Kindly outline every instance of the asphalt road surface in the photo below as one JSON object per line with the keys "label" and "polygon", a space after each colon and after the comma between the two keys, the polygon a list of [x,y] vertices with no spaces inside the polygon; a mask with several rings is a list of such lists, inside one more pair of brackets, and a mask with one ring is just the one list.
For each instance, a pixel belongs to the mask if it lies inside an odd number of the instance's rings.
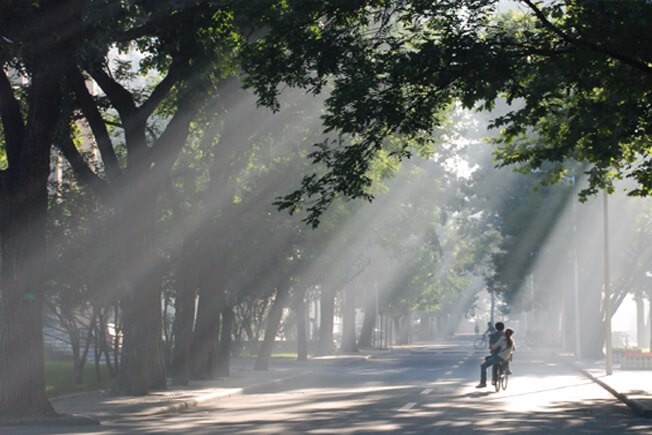
{"label": "asphalt road surface", "polygon": [[358,434],[362,433],[449,434],[482,433],[601,434],[652,433],[652,420],[634,417],[628,408],[618,402],[606,391],[571,368],[553,358],[524,350],[516,353],[507,390],[496,393],[493,388],[475,389],[479,379],[479,366],[484,353],[473,349],[471,344],[459,340],[436,346],[413,347],[385,352],[370,359],[326,364],[312,364],[309,373],[282,384],[266,387],[253,392],[217,400],[186,412],[145,417],[116,417],[97,426],[67,427],[58,426],[2,428],[3,433],[14,434],[193,434]]}

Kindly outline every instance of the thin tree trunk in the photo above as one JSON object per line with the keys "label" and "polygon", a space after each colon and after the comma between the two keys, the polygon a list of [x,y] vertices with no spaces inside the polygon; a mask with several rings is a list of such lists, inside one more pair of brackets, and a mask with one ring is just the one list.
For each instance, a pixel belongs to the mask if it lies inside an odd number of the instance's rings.
{"label": "thin tree trunk", "polygon": [[176,313],[173,328],[174,341],[173,352],[173,376],[172,381],[173,385],[188,385],[190,378],[190,360],[195,307],[195,286],[190,283],[190,278],[186,272],[188,264],[179,271],[179,286],[175,303],[175,309]]}
{"label": "thin tree trunk", "polygon": [[289,287],[282,285],[276,290],[276,296],[268,317],[268,321],[263,342],[259,350],[255,364],[254,370],[260,371],[264,371],[268,370],[274,343],[282,317],[283,309],[286,305],[289,294]]}
{"label": "thin tree trunk", "polygon": [[74,376],[76,384],[83,384],[83,372],[86,362],[91,343],[94,333],[94,328],[96,320],[96,313],[93,308],[93,313],[90,320],[88,328],[88,332],[84,343],[84,347],[79,354],[78,359],[75,365],[75,371]]}
{"label": "thin tree trunk", "polygon": [[351,288],[345,287],[342,292],[343,296],[342,301],[343,306],[342,308],[343,322],[341,351],[343,352],[354,353],[358,351],[356,341],[355,314],[355,301],[354,294]]}
{"label": "thin tree trunk", "polygon": [[317,354],[321,356],[332,354],[334,350],[333,337],[334,307],[335,292],[330,288],[328,289],[324,288],[321,295],[320,314],[319,337],[318,349]]}
{"label": "thin tree trunk", "polygon": [[232,334],[235,317],[235,315],[232,307],[224,306],[221,311],[222,323],[220,331],[220,338],[217,356],[216,375],[222,377],[226,377],[230,376],[230,364],[232,345]]}
{"label": "thin tree trunk", "polygon": [[638,348],[643,347],[644,343],[645,332],[645,324],[644,301],[642,292],[635,295],[636,311],[636,321],[637,343]]}
{"label": "thin tree trunk", "polygon": [[371,348],[372,346],[373,331],[376,326],[376,304],[374,298],[367,298],[364,314],[363,323],[358,342],[359,348]]}
{"label": "thin tree trunk", "polygon": [[197,318],[192,340],[191,355],[191,377],[194,379],[210,379],[212,370],[219,340],[219,335],[220,327],[219,322],[220,302],[215,290],[202,287],[199,291],[199,297],[197,313]]}
{"label": "thin tree trunk", "polygon": [[305,288],[297,291],[295,295],[295,306],[297,326],[297,359],[300,361],[306,361],[308,358],[308,349],[307,326],[307,318],[305,298]]}
{"label": "thin tree trunk", "polygon": [[652,290],[648,290],[648,305],[649,311],[648,315],[649,331],[650,335],[649,336],[650,341],[649,344],[649,351],[652,352]]}

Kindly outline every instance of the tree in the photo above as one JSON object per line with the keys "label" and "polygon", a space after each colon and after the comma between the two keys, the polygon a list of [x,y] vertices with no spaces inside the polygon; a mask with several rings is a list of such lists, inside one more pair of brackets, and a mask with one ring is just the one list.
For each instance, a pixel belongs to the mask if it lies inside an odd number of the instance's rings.
{"label": "tree", "polygon": [[[26,3],[2,2],[2,24],[0,90],[4,159],[7,168],[2,171],[2,211],[0,226],[2,241],[2,352],[4,356],[0,365],[0,413],[8,415],[49,415],[53,413],[44,393],[41,326],[42,289],[45,253],[45,219],[50,150],[56,131],[65,130],[73,112],[68,104],[73,94],[95,137],[103,162],[104,174],[93,174],[69,139],[57,138],[57,142],[82,181],[86,182],[115,209],[119,228],[133,230],[134,237],[125,236],[122,253],[142,254],[152,258],[149,230],[154,219],[157,186],[171,166],[202,100],[207,96],[216,71],[226,68],[237,36],[228,7],[221,2],[201,1],[152,3],[140,1],[121,2],[108,6],[101,2],[78,0],[55,2],[46,0]],[[147,343],[160,343],[160,327],[153,327],[160,319],[156,268],[143,273],[129,268],[133,263],[124,260],[123,300],[126,307],[123,375],[122,384],[126,392],[143,395],[152,383],[162,383],[162,371],[149,376],[161,353],[155,348],[149,353]],[[146,54],[140,66],[143,72],[157,70],[164,76],[148,99],[130,94],[123,62],[114,69],[109,60],[111,48],[124,49],[128,47]],[[104,115],[107,101],[114,108],[123,127],[126,158],[114,149]],[[94,99],[85,86],[89,75],[104,89],[106,99]],[[156,111],[156,120],[164,123],[151,141],[147,137],[148,119]],[[131,226],[127,213],[137,216],[136,225]],[[132,196],[129,186],[143,187]],[[150,307],[146,313],[137,313],[137,307]]]}
{"label": "tree", "polygon": [[[645,42],[652,15],[650,2],[619,3],[564,1],[547,2],[545,6],[523,0],[521,12],[498,13],[498,0],[460,0],[441,3],[414,1],[361,1],[343,7],[339,1],[302,3],[273,2],[263,21],[270,31],[247,46],[245,67],[248,85],[255,89],[262,103],[274,107],[281,82],[319,94],[328,82],[333,84],[324,118],[326,137],[310,157],[320,168],[305,178],[300,188],[279,200],[280,207],[292,211],[305,209],[309,223],[319,225],[319,215],[340,195],[370,199],[369,162],[387,145],[386,138],[397,132],[420,141],[430,141],[430,130],[442,122],[441,111],[453,100],[461,101],[468,108],[491,109],[500,97],[514,104],[492,121],[501,130],[496,154],[499,164],[548,169],[551,179],[558,179],[564,172],[563,162],[570,159],[587,162],[590,185],[583,193],[584,197],[603,187],[611,191],[613,178],[631,177],[639,183],[631,194],[648,195],[652,186],[652,162],[647,151],[650,140],[651,47]],[[410,155],[410,141],[395,153],[402,158]]]}
{"label": "tree", "polygon": [[[124,316],[123,362],[115,388],[129,394],[146,394],[150,387],[165,387],[165,373],[162,358],[160,297],[162,281],[162,263],[155,244],[158,203],[162,186],[190,132],[192,123],[215,92],[215,85],[228,66],[237,38],[228,9],[204,1],[180,6],[173,2],[155,6],[136,2],[123,4],[116,13],[129,15],[130,20],[116,24],[115,17],[100,17],[95,24],[95,33],[102,36],[76,67],[68,70],[66,78],[84,120],[88,123],[103,162],[104,174],[92,174],[69,141],[62,141],[61,146],[76,172],[100,185],[99,176],[108,184],[104,198],[115,213],[115,225],[120,228],[121,246],[117,254],[123,261],[116,287],[122,289],[121,299]],[[145,75],[161,75],[152,85],[139,86],[136,74]],[[90,77],[102,90],[104,95],[92,96],[85,84]],[[110,126],[120,128],[120,135],[111,137]],[[121,58],[111,51],[117,47],[126,57]]]}
{"label": "tree", "polygon": [[[0,415],[6,417],[39,416],[53,416],[54,411],[45,394],[43,358],[42,315],[46,266],[46,213],[48,202],[47,182],[50,171],[50,151],[62,105],[61,81],[77,49],[83,1],[71,0],[66,2],[40,1],[25,3],[1,1],[0,26],[3,30],[0,50],[0,116],[2,120],[2,146],[4,166],[0,173],[0,226],[1,254],[0,287],[2,291],[0,309]],[[24,78],[26,85],[20,85]]]}

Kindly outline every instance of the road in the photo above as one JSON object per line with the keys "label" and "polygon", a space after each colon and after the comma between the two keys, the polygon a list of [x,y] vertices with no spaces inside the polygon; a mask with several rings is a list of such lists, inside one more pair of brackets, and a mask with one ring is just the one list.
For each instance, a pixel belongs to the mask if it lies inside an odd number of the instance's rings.
{"label": "road", "polygon": [[470,344],[458,340],[435,346],[412,347],[380,353],[371,358],[335,363],[311,364],[311,371],[283,384],[266,387],[249,393],[218,400],[187,412],[146,417],[116,417],[96,427],[34,427],[12,428],[11,434],[58,434],[87,433],[108,435],[131,433],[164,434],[334,434],[389,433],[411,434],[518,433],[618,434],[631,433],[652,433],[652,420],[633,417],[628,408],[618,402],[606,391],[571,368],[549,357],[541,358],[537,353],[519,349],[512,365],[513,375],[506,391],[496,392],[492,389],[475,389],[479,379],[479,366],[483,353],[472,349]]}

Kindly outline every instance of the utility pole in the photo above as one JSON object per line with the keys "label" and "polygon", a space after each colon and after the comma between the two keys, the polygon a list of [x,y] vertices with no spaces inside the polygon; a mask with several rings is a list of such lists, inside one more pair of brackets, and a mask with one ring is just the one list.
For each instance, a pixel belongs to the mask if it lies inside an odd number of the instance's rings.
{"label": "utility pole", "polygon": [[491,290],[490,293],[491,298],[491,302],[490,321],[493,326],[494,325],[494,321],[495,301],[495,294],[493,290]]}
{"label": "utility pole", "polygon": [[605,343],[606,353],[605,357],[606,367],[606,374],[611,375],[613,371],[612,356],[612,340],[611,321],[612,313],[610,287],[609,260],[609,244],[608,231],[609,227],[608,214],[608,193],[604,189],[603,194],[604,199],[603,204],[604,230],[604,303],[605,325]]}
{"label": "utility pole", "polygon": [[[573,189],[572,206],[572,226],[573,248],[573,269],[574,275],[573,279],[574,311],[575,346],[575,355],[576,359],[581,359],[581,348],[580,313],[579,282],[579,271],[577,245],[577,213],[576,206],[575,189]],[[574,188],[575,185],[575,177],[573,175],[570,180]]]}

